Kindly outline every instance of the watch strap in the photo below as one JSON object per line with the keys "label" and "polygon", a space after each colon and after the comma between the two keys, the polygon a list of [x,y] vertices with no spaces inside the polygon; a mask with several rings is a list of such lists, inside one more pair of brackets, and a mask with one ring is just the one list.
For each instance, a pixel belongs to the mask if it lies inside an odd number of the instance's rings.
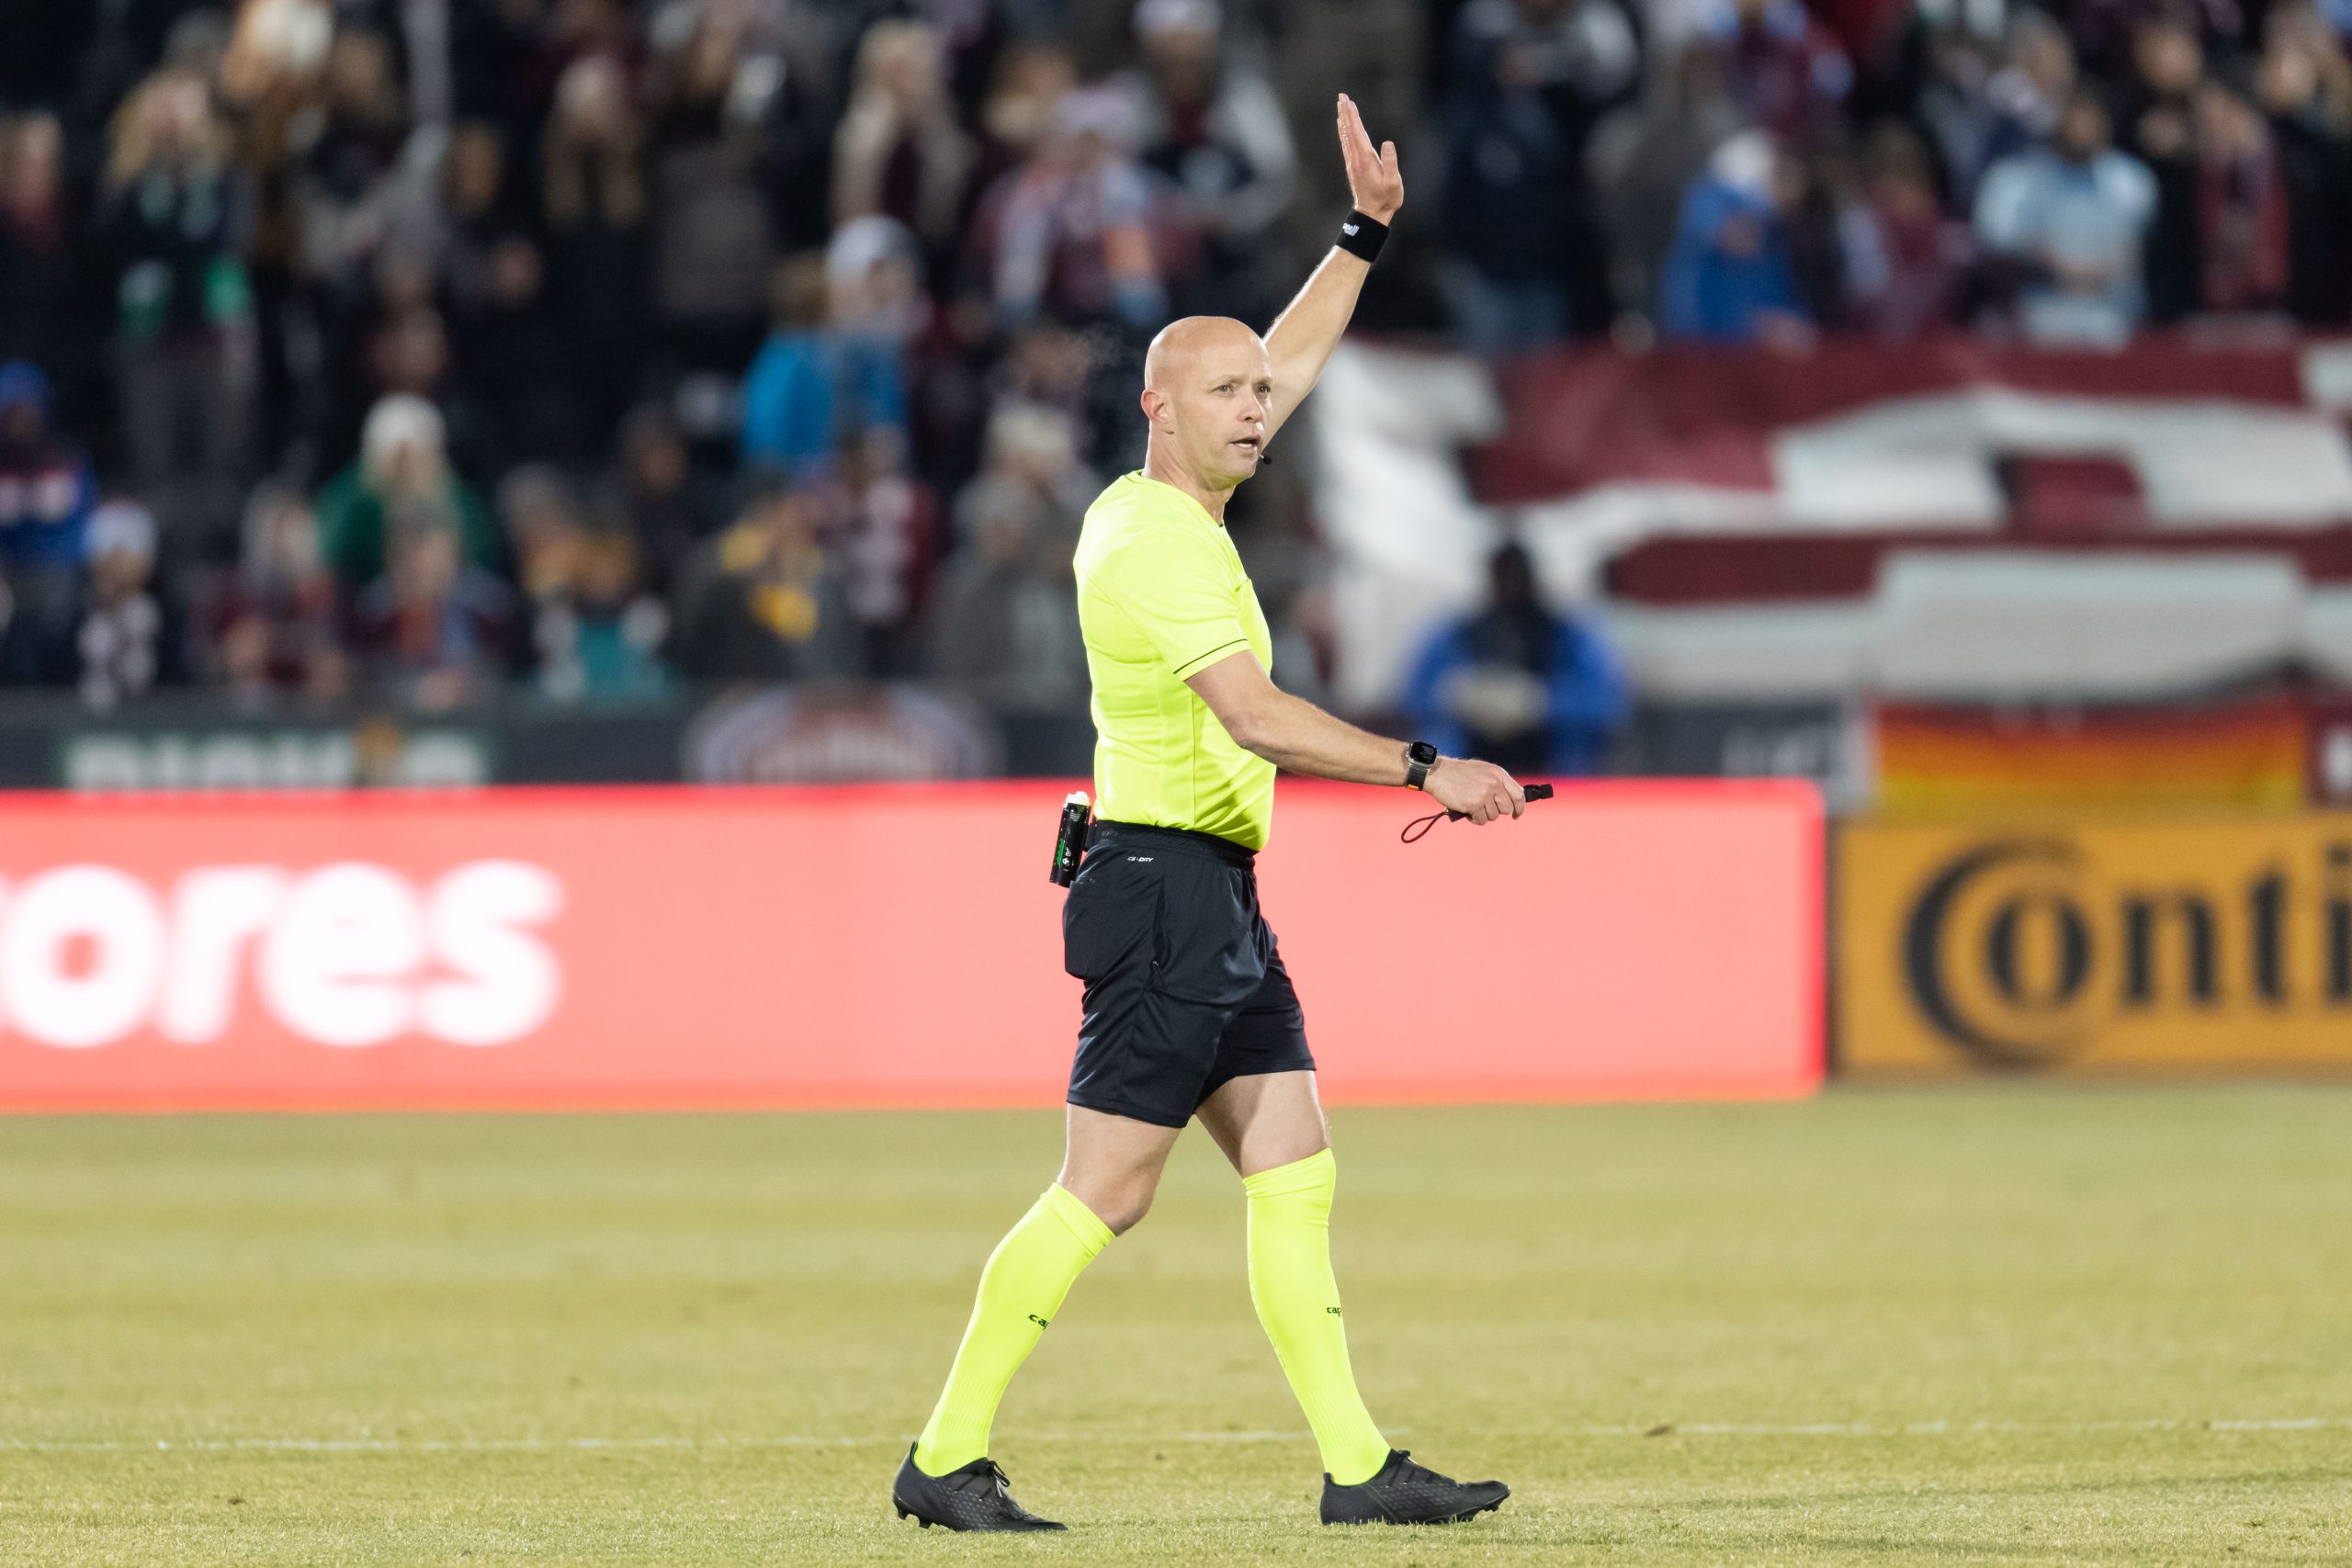
{"label": "watch strap", "polygon": [[1435,764],[1434,761],[1423,761],[1414,755],[1413,749],[1408,747],[1407,754],[1408,773],[1406,783],[1408,788],[1419,791],[1424,789],[1426,779]]}

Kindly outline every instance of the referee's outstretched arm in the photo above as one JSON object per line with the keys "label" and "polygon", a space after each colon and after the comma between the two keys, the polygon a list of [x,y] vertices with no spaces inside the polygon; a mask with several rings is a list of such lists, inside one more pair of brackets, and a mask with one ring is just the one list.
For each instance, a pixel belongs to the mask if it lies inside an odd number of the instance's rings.
{"label": "referee's outstretched arm", "polygon": [[[1355,104],[1343,93],[1337,101],[1338,135],[1355,208],[1335,245],[1263,337],[1272,386],[1264,408],[1263,446],[1311,390],[1346,327],[1387,223],[1402,205],[1403,186],[1395,144],[1385,141],[1376,152]],[[1187,682],[1238,745],[1294,773],[1353,783],[1404,786],[1411,776],[1408,745],[1362,730],[1276,687],[1252,650],[1244,648],[1187,677]],[[1525,796],[1519,784],[1500,767],[1473,759],[1441,758],[1421,785],[1436,802],[1480,825],[1524,811]]]}
{"label": "referee's outstretched arm", "polygon": [[[1330,355],[1347,327],[1385,228],[1403,203],[1403,185],[1394,141],[1384,141],[1376,153],[1357,107],[1342,93],[1337,106],[1339,141],[1355,209],[1343,233],[1343,244],[1334,244],[1297,294],[1263,334],[1274,382],[1264,435],[1270,441],[1316,384]],[[1358,217],[1370,219],[1376,232],[1362,234]]]}
{"label": "referee's outstretched arm", "polygon": [[[1352,783],[1402,786],[1408,781],[1407,743],[1363,730],[1275,686],[1253,652],[1245,649],[1194,673],[1187,682],[1238,745],[1294,773]],[[1483,761],[1443,757],[1430,771],[1422,788],[1440,805],[1482,825],[1506,816],[1517,818],[1526,807],[1523,790],[1504,769]]]}

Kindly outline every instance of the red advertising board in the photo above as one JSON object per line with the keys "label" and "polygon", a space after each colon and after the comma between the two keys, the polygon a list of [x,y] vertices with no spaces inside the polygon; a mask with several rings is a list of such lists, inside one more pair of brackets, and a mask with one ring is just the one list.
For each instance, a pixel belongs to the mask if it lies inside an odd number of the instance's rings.
{"label": "red advertising board", "polygon": [[[797,790],[578,789],[162,800],[0,795],[0,1110],[1053,1105],[1066,1079],[1080,988],[1060,970],[1060,893],[1045,876],[1061,784],[1023,783]],[[1332,1100],[1387,1102],[1800,1094],[1818,1083],[1822,1061],[1821,809],[1801,783],[1713,782],[1577,784],[1514,825],[1442,827],[1414,847],[1396,838],[1419,800],[1393,792],[1286,784],[1260,879]]]}

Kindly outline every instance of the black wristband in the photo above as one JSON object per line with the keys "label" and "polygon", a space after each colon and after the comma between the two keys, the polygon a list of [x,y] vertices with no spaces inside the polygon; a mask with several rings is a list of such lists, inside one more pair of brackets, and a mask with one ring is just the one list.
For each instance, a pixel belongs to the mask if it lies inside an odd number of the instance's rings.
{"label": "black wristband", "polygon": [[1388,225],[1370,218],[1360,210],[1351,210],[1342,224],[1335,246],[1371,264],[1376,261],[1389,231]]}

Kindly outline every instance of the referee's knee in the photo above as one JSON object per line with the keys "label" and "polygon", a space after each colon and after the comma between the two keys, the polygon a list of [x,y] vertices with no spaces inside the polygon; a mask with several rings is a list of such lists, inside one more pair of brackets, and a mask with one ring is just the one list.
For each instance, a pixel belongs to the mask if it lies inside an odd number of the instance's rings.
{"label": "referee's knee", "polygon": [[1091,1210],[1114,1235],[1125,1234],[1142,1220],[1149,1211],[1154,1196],[1152,1185],[1125,1182],[1111,1184],[1074,1183],[1066,1178],[1061,1184]]}

